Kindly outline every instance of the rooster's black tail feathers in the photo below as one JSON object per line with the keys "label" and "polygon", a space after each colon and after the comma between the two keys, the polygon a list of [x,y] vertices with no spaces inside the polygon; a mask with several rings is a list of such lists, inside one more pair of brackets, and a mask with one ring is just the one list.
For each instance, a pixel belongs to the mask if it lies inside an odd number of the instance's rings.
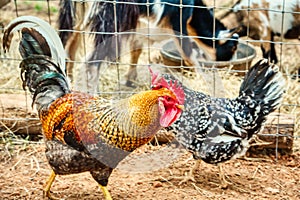
{"label": "rooster's black tail feathers", "polygon": [[53,28],[46,22],[38,18],[29,16],[25,16],[14,19],[5,30],[3,41],[3,46],[5,50],[9,50],[13,32],[16,31],[21,30],[22,37],[18,47],[23,60],[20,65],[21,71],[21,76],[23,83],[23,88],[29,87],[28,88],[33,97],[33,104],[36,104],[38,110],[47,109],[52,102],[70,91],[68,80],[65,73],[65,52],[59,37]]}

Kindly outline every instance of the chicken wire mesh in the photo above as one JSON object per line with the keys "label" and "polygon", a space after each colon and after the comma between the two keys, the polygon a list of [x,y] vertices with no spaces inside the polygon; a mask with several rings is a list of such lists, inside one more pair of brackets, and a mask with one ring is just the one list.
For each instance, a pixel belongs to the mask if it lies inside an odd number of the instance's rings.
{"label": "chicken wire mesh", "polygon": [[[150,31],[150,27],[145,26],[145,32],[137,33],[143,36],[142,39],[144,44],[142,53],[137,65],[138,75],[135,88],[125,86],[127,69],[131,62],[129,57],[130,53],[130,44],[125,43],[121,55],[115,55],[118,59],[111,61],[104,59],[100,71],[99,90],[101,94],[111,95],[119,97],[130,94],[149,88],[150,82],[147,66],[153,65],[155,69],[161,70],[173,73],[179,76],[184,83],[193,89],[205,92],[214,96],[234,98],[238,95],[239,87],[243,77],[236,75],[240,72],[242,73],[249,69],[250,65],[246,65],[245,69],[239,70],[228,68],[217,68],[214,65],[208,73],[208,79],[200,74],[189,71],[185,71],[184,76],[180,76],[178,72],[171,70],[172,66],[165,67],[162,57],[160,53],[161,45],[151,44],[148,38],[156,34]],[[286,79],[287,90],[282,105],[275,116],[273,124],[277,125],[277,130],[267,135],[276,137],[276,146],[275,150],[276,154],[280,151],[278,147],[279,138],[283,136],[287,138],[293,137],[295,150],[299,150],[300,122],[300,100],[299,77],[298,72],[300,61],[298,54],[299,41],[285,39],[283,34],[276,36],[275,41],[265,40],[262,42],[275,44],[278,57],[278,64]],[[88,62],[88,56],[91,52],[93,48],[92,39],[95,32],[85,29],[80,29],[80,23],[83,23],[84,17],[88,15],[90,6],[95,1],[73,1],[76,3],[75,24],[74,30],[58,30],[59,1],[54,0],[52,1],[23,1],[15,0],[9,2],[1,8],[0,17],[1,24],[0,29],[2,39],[4,28],[11,20],[19,16],[29,15],[33,15],[43,19],[50,23],[58,32],[72,32],[79,33],[82,39],[79,40],[80,46],[76,51],[76,56],[74,60],[67,60],[71,63],[75,63],[72,70],[74,83],[83,76],[82,65]],[[0,85],[2,110],[1,119],[1,131],[3,136],[9,134],[13,131],[31,134],[32,129],[27,126],[29,123],[31,126],[39,125],[36,116],[30,107],[31,99],[27,94],[24,95],[19,76],[20,71],[18,67],[20,60],[17,43],[15,42],[9,52],[5,54],[1,48],[0,60],[2,71],[0,77],[1,87]],[[232,8],[236,1],[215,1],[205,1],[215,19],[219,17]],[[249,29],[246,29],[247,33],[245,37],[238,38],[239,40],[255,46],[256,55],[252,63],[253,64],[263,56],[260,48],[261,40],[253,39],[250,35]],[[249,8],[244,10],[248,12],[247,16],[250,22],[252,11],[267,11],[276,13],[291,13],[297,17],[300,13],[295,11],[289,12],[284,11],[285,5],[283,0],[282,6],[276,9],[263,7]],[[287,135],[280,132],[280,119],[287,123],[292,123],[293,135]],[[179,0],[180,4],[174,6],[180,7],[180,16],[182,20],[182,9],[186,6]],[[186,37],[182,32],[182,23],[180,23],[180,30],[177,36],[181,38]],[[216,31],[213,31],[212,36],[214,48],[217,38]],[[278,26],[283,31],[285,14],[283,14],[281,22]],[[159,32],[166,38],[174,37],[174,34]],[[116,32],[110,33],[100,32],[99,34],[121,35],[125,33]],[[11,109],[21,101],[25,101],[20,104],[25,110],[18,108]],[[180,58],[180,69],[186,69],[189,67],[183,66],[184,61]],[[115,10],[114,17],[117,14],[116,1],[104,1],[103,2],[113,2]],[[25,129],[21,127],[13,128],[20,125],[19,122],[24,122]],[[131,30],[124,32],[127,34],[135,34],[135,30]],[[231,21],[222,21],[225,25],[230,26]],[[146,6],[150,6],[152,1],[144,1]],[[155,1],[154,4],[160,4],[160,1]],[[169,5],[173,5],[172,1],[168,1]],[[214,21],[213,25],[215,30],[216,23]],[[232,66],[231,60],[227,65]],[[146,14],[150,13],[149,7]],[[116,49],[120,48],[116,43]],[[193,5],[189,5],[186,7],[193,7]],[[16,41],[19,37],[15,36]],[[130,4],[136,4],[134,1]],[[248,27],[251,25],[249,21]],[[8,126],[7,122],[11,122]],[[114,26],[117,26],[116,21]]]}

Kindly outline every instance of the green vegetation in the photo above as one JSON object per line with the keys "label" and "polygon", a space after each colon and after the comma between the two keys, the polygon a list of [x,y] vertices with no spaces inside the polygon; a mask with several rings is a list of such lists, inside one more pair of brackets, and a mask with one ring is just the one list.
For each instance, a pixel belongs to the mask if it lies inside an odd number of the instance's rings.
{"label": "green vegetation", "polygon": [[[35,11],[38,12],[48,12],[48,6],[47,1],[25,1],[24,4],[29,7],[29,6],[31,7],[33,6]],[[50,10],[51,14],[57,13],[58,12],[58,8],[54,6],[51,6],[50,4]]]}

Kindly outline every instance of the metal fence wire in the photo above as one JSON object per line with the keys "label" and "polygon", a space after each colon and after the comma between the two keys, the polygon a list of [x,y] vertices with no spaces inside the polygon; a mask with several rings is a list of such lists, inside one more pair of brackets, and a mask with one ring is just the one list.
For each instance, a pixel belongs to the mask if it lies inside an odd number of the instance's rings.
{"label": "metal fence wire", "polygon": [[[299,79],[300,59],[299,55],[300,45],[298,37],[292,38],[298,28],[292,29],[291,25],[300,25],[299,1],[275,1],[281,3],[276,6],[267,4],[263,0],[261,5],[251,6],[252,0],[204,1],[205,7],[193,4],[198,1],[176,0],[144,0],[118,1],[114,0],[100,1],[85,0],[71,1],[72,29],[66,28],[59,29],[59,15],[61,11],[60,6],[69,1],[47,0],[10,0],[0,2],[0,28],[1,44],[5,26],[16,17],[28,15],[36,16],[50,23],[52,27],[60,33],[66,33],[66,38],[74,37],[76,41],[70,44],[67,39],[64,47],[68,48],[68,72],[74,88],[81,89],[83,77],[89,78],[83,66],[101,63],[99,78],[92,92],[119,97],[137,92],[151,86],[147,68],[150,64],[157,69],[177,74],[185,85],[213,96],[234,98],[238,95],[240,84],[245,73],[258,60],[267,52],[261,51],[261,46],[274,48],[278,59],[277,63],[286,80],[286,93],[281,106],[267,123],[271,123],[275,128],[269,133],[262,132],[260,135],[274,138],[276,157],[280,149],[280,143],[287,140],[293,140],[293,148],[299,149],[300,123],[300,84]],[[22,85],[19,77],[20,73],[18,66],[20,61],[17,42],[20,37],[16,33],[10,51],[6,53],[1,48],[0,57],[1,72],[0,79],[1,113],[0,117],[2,134],[19,131],[25,134],[33,134],[31,127],[37,125],[38,118],[31,109],[31,98],[27,98],[27,94],[23,92]],[[229,61],[202,61],[199,66],[188,67],[179,52],[167,57],[168,50],[173,48],[167,41],[171,38],[178,38],[179,45],[185,46],[185,38],[194,39],[210,40],[211,52],[215,52],[221,41],[218,30],[221,22],[229,30],[237,25],[242,25],[244,30],[239,38],[227,37],[226,40],[236,40],[245,46],[246,52],[237,52]],[[206,8],[213,17],[210,26],[207,30],[208,34],[200,36],[194,34],[191,29],[186,35],[187,23],[192,23],[188,11],[197,8]],[[143,5],[143,14],[138,15],[138,19],[133,19],[128,16],[121,16],[121,5]],[[91,19],[98,17],[102,25],[112,26],[111,32],[99,31],[89,28],[93,25]],[[105,39],[99,46],[98,53],[105,56],[93,56],[94,47],[93,40],[96,34]],[[101,11],[95,4],[112,4],[107,6],[112,9],[114,13],[105,13],[101,16],[96,15]],[[137,66],[137,79],[128,81],[128,68],[134,70]],[[127,27],[136,20],[138,25],[135,29],[122,30],[122,26]],[[115,47],[109,49],[103,44],[109,41]],[[177,16],[167,14],[173,9],[177,10]],[[199,26],[210,21],[206,19],[198,21]],[[68,27],[68,21],[64,21],[60,26]],[[239,58],[237,54],[243,54],[244,60]],[[130,56],[140,54],[139,59]],[[109,16],[114,18],[100,18],[104,16]],[[171,26],[176,27],[177,31],[172,30]],[[274,55],[270,55],[270,59],[274,59]],[[237,59],[239,63],[235,69]],[[180,21],[172,20],[173,17]],[[92,71],[91,75],[98,72]]]}

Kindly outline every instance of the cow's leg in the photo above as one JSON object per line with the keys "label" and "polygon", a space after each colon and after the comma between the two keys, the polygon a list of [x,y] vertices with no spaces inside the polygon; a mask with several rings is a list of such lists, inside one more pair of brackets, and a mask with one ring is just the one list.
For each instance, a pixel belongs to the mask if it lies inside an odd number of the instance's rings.
{"label": "cow's leg", "polygon": [[127,75],[126,76],[127,80],[126,81],[126,86],[130,87],[134,87],[134,82],[136,81],[137,75],[137,66],[138,60],[142,52],[142,49],[143,45],[141,41],[137,39],[133,39],[133,40],[130,44],[130,64]]}

